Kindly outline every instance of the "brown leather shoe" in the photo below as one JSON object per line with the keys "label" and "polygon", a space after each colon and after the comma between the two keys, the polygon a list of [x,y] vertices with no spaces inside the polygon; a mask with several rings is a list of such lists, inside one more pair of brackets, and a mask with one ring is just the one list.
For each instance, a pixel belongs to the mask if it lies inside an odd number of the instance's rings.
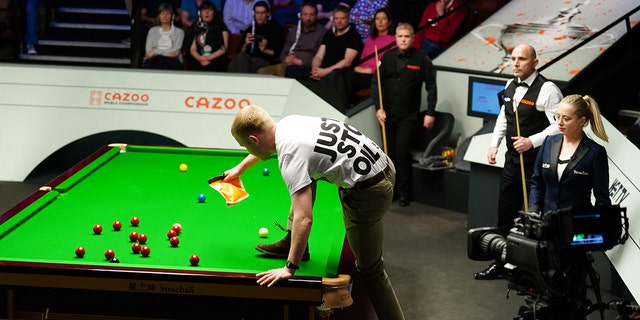
{"label": "brown leather shoe", "polygon": [[[289,231],[283,238],[275,243],[271,244],[258,244],[255,248],[259,251],[267,255],[287,259],[291,245],[291,232]],[[302,258],[302,261],[309,261],[310,257],[308,243]]]}

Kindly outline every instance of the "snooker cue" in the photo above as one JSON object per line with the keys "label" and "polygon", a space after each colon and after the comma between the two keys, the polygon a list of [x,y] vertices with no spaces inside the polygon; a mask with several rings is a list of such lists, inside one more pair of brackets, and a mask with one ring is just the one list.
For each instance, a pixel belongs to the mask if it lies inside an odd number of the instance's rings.
{"label": "snooker cue", "polygon": [[[523,160],[523,154],[519,152],[521,174],[522,186],[525,212],[528,212],[528,198],[527,194],[525,178],[525,174]],[[517,135],[520,139],[520,131],[518,115],[517,106],[514,108],[515,114]]]}
{"label": "snooker cue", "polygon": [[[379,61],[378,56],[377,45],[375,45],[374,48],[375,55],[376,71],[378,90],[380,109],[384,111],[383,104],[382,94],[381,83],[379,68]],[[381,124],[382,132],[383,146],[383,150],[385,154],[388,154],[387,150],[386,133],[385,124],[383,121]]]}

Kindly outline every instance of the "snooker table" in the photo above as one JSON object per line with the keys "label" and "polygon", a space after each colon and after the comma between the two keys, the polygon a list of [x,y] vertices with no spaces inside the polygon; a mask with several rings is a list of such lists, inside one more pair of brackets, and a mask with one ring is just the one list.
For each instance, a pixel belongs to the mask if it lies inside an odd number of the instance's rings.
{"label": "snooker table", "polygon": [[[0,283],[6,303],[5,317],[12,318],[21,301],[68,294],[80,305],[82,300],[101,301],[117,310],[131,308],[131,300],[150,301],[148,306],[140,307],[155,316],[171,316],[171,311],[162,311],[161,305],[170,303],[175,310],[180,301],[198,301],[212,305],[221,300],[216,309],[223,315],[222,308],[254,302],[264,309],[261,319],[298,318],[289,306],[304,306],[306,316],[313,318],[313,307],[323,304],[324,280],[351,273],[354,259],[345,237],[341,206],[336,189],[333,185],[319,180],[314,211],[314,221],[309,241],[311,260],[301,263],[295,278],[281,282],[270,288],[257,285],[255,273],[284,266],[285,260],[265,257],[254,248],[256,244],[276,242],[285,234],[274,226],[274,220],[285,226],[290,204],[288,192],[279,172],[276,157],[260,162],[240,177],[250,197],[230,207],[219,193],[208,185],[207,179],[236,165],[247,155],[247,151],[168,147],[121,145],[116,144],[103,147],[0,216]],[[132,252],[131,231],[147,234],[151,253],[147,258]],[[182,225],[177,248],[170,245],[167,233],[175,222]],[[118,263],[107,260],[104,254],[107,249],[114,250]],[[198,266],[191,266],[189,259],[194,253],[201,257]],[[80,246],[87,250],[83,258],[75,256],[75,249]],[[266,226],[270,231],[266,238],[259,237],[258,230]],[[94,234],[93,227],[96,223],[104,226],[101,234]],[[111,226],[116,219],[122,222],[122,229],[117,231]],[[139,226],[133,226],[129,220],[134,216],[139,217]],[[206,194],[205,202],[198,202],[198,194]],[[185,172],[178,169],[183,163],[189,167]],[[90,313],[92,309],[83,310],[78,306],[78,312]],[[185,310],[175,312],[185,317]],[[269,175],[262,172],[268,167]]]}

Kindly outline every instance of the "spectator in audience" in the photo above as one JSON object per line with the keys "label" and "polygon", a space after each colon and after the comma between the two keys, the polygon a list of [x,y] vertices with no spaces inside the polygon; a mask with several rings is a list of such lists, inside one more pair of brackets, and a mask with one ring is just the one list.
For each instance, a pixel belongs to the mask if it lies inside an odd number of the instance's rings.
{"label": "spectator in audience", "polygon": [[219,18],[214,4],[208,0],[204,0],[201,5],[199,10],[200,18],[198,25],[199,30],[192,41],[189,52],[193,60],[188,62],[188,70],[213,71],[227,71],[228,65],[228,59],[226,54],[229,40],[229,33],[224,24]]}
{"label": "spectator in audience", "polygon": [[261,0],[256,2],[253,9],[254,15],[254,21],[250,27],[243,31],[244,42],[240,50],[234,57],[229,65],[229,72],[255,73],[259,68],[274,64],[279,61],[279,56],[283,46],[284,40],[284,36],[282,26],[276,22],[270,19],[270,13],[269,4],[265,1]]}
{"label": "spectator in audience", "polygon": [[179,8],[181,3],[180,0],[142,0],[140,3],[140,18],[143,25],[147,28],[146,32],[147,31],[158,24],[156,19],[160,11],[160,7],[164,4],[168,4],[175,8],[173,18],[179,20],[179,16],[175,15],[177,8]]}
{"label": "spectator in audience", "polygon": [[157,18],[160,11],[159,10],[160,6],[166,3],[170,5],[174,8],[173,23],[177,20],[179,21],[179,13],[177,16],[175,9],[180,7],[180,0],[142,0],[140,3],[140,19],[141,21],[139,30],[135,30],[136,39],[140,45],[140,52],[145,56],[147,49],[141,45],[146,43],[146,38],[150,29],[157,25]]}
{"label": "spectator in audience", "polygon": [[355,25],[356,30],[357,30],[361,37],[363,42],[370,36],[371,25],[375,12],[379,9],[387,6],[389,0],[357,0],[354,6],[350,11],[350,19],[351,23]]}
{"label": "spectator in audience", "polygon": [[323,25],[326,29],[330,29],[332,26],[333,10],[339,5],[345,6],[350,9],[354,5],[356,0],[314,0],[315,3],[318,10],[318,22]]}
{"label": "spectator in audience", "polygon": [[[199,19],[198,9],[201,5],[204,0],[181,0],[180,11],[179,9],[181,26],[186,30],[192,27],[193,23]],[[215,5],[216,12],[222,12],[223,7],[222,4],[222,0],[215,0],[211,2]]]}
{"label": "spectator in audience", "polygon": [[265,67],[258,69],[257,73],[264,74],[270,74],[283,77],[287,66],[292,65],[303,65],[310,66],[312,60],[319,48],[326,29],[316,21],[317,15],[317,8],[313,2],[306,2],[300,8],[300,18],[296,26],[289,30],[286,41],[280,56],[280,63],[275,65]]}
{"label": "spectator in audience", "polygon": [[333,18],[334,27],[325,33],[321,44],[317,52],[312,61],[311,66],[301,65],[289,65],[285,70],[285,76],[289,78],[302,79],[309,79],[319,81],[323,83],[328,83],[329,76],[332,71],[337,69],[353,67],[358,55],[362,48],[362,42],[359,35],[353,26],[349,22],[349,10],[346,6],[339,5],[334,9]]}
{"label": "spectator in audience", "polygon": [[[396,29],[396,40],[397,48],[389,51],[380,59],[379,72],[379,77],[372,77],[371,88],[371,94],[377,110],[376,116],[381,125],[385,127],[389,156],[396,166],[397,172],[394,194],[397,194],[399,205],[404,207],[410,204],[411,190],[411,169],[412,165],[411,150],[411,143],[420,125],[427,129],[432,129],[435,121],[434,117],[437,97],[436,71],[430,59],[412,46],[414,33],[413,27],[407,23],[399,23]],[[420,108],[422,99],[426,99],[427,107],[426,114],[420,119]],[[427,94],[424,98],[421,94],[423,83]],[[382,94],[382,100],[378,94]]]}
{"label": "spectator in audience", "polygon": [[223,11],[224,22],[231,34],[240,34],[244,30],[251,26],[253,19],[253,7],[255,3],[255,0],[226,0]]}
{"label": "spectator in audience", "polygon": [[396,47],[395,42],[395,27],[389,9],[384,7],[379,9],[374,13],[374,18],[370,23],[370,35],[365,42],[359,62],[359,65],[352,69],[343,69],[343,72],[334,72],[329,81],[335,88],[340,98],[346,106],[350,105],[353,101],[354,95],[358,90],[369,88],[371,84],[371,76],[376,73],[376,68],[375,51],[378,50],[378,58],[381,58],[385,52]]}
{"label": "spectator in audience", "polygon": [[41,0],[21,0],[22,4],[24,5],[26,21],[24,37],[24,42],[27,55],[36,55],[37,53],[35,46],[38,42],[38,7],[40,4]]}
{"label": "spectator in audience", "polygon": [[429,23],[439,17],[443,16],[445,13],[453,10],[459,6],[459,0],[437,0],[429,4],[426,8],[419,24],[419,28],[414,37],[414,47],[424,53],[432,59],[436,57],[450,45],[452,38],[461,25],[465,17],[465,13],[464,9],[457,10],[441,20],[430,24]]}
{"label": "spectator in audience", "polygon": [[175,13],[172,6],[166,2],[158,7],[158,14],[156,18],[156,26],[150,29],[146,38],[145,53],[143,67],[153,69],[181,69],[182,63],[182,57],[181,53],[184,37],[184,32],[181,28],[176,28],[173,24]]}

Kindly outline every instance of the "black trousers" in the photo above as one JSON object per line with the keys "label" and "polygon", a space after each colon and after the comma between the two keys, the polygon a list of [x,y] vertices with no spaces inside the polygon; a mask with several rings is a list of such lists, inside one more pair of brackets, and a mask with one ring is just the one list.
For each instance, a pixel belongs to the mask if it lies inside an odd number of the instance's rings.
{"label": "black trousers", "polygon": [[[514,224],[514,219],[518,217],[519,211],[524,209],[524,199],[522,183],[521,168],[518,154],[513,155],[507,152],[505,156],[505,162],[501,178],[500,185],[498,209],[498,221],[497,225],[499,234],[506,236]],[[531,185],[531,177],[534,164],[534,160],[525,159],[524,164],[526,191],[528,197]]]}
{"label": "black trousers", "polygon": [[387,114],[387,119],[385,123],[385,129],[386,133],[388,154],[395,165],[396,169],[396,181],[394,189],[394,193],[399,197],[404,197],[410,199],[411,195],[411,173],[412,169],[411,146],[417,132],[418,127],[417,116],[414,114],[402,117],[395,117]]}

